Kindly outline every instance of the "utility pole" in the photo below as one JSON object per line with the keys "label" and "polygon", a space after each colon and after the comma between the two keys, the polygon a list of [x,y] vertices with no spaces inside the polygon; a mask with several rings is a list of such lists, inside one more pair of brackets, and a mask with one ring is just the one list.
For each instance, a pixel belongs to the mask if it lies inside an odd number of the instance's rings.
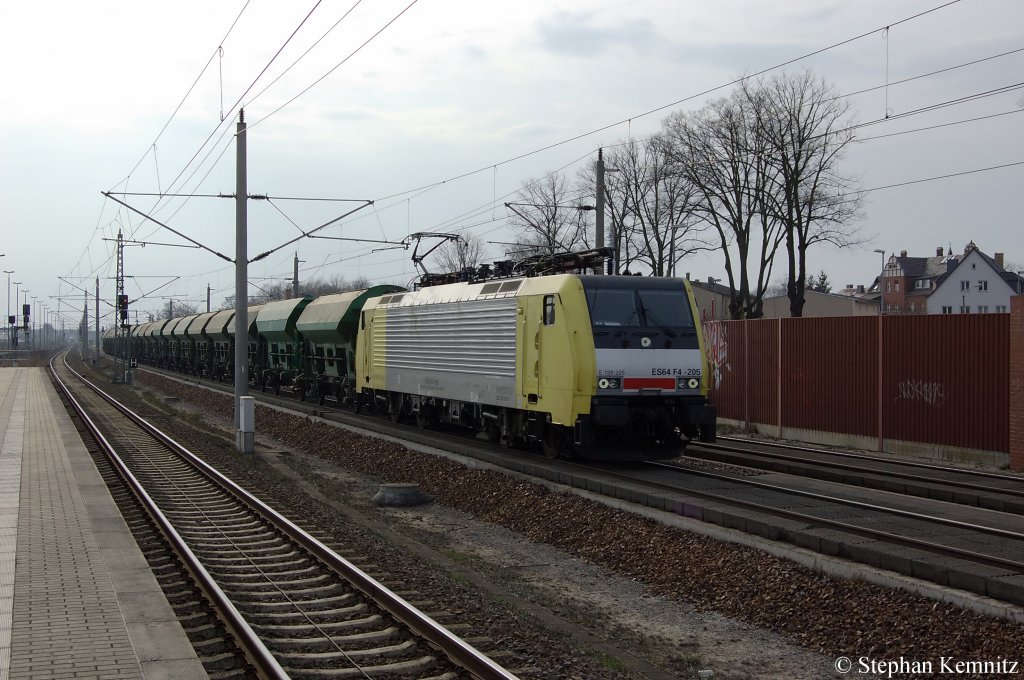
{"label": "utility pole", "polygon": [[89,315],[88,289],[82,289],[85,294],[85,300],[83,314],[83,319],[79,331],[79,339],[82,345],[82,357],[86,356],[88,352]]}
{"label": "utility pole", "polygon": [[97,368],[99,367],[100,351],[101,347],[100,336],[99,291],[99,277],[96,277],[95,282],[95,316],[96,320],[95,337],[95,364]]}
{"label": "utility pole", "polygon": [[[598,159],[596,165],[595,226],[595,248],[599,248],[604,247],[605,243],[604,224],[605,202],[604,189],[604,183],[605,167],[603,157],[603,149],[599,148]],[[609,268],[608,273],[612,273],[613,257],[608,262]],[[595,268],[595,274],[603,274],[602,268]]]}
{"label": "utility pole", "polygon": [[116,281],[114,316],[114,348],[115,354],[114,383],[122,380],[126,383],[131,383],[128,331],[130,327],[128,323],[128,301],[127,296],[124,292],[124,245],[122,233],[119,228],[117,240]]}
{"label": "utility pole", "polygon": [[292,287],[292,298],[299,298],[299,263],[302,262],[298,257],[297,251],[296,250],[294,258],[293,276]]}
{"label": "utility pole", "polygon": [[8,349],[13,349],[12,332],[12,325],[10,317],[10,297],[11,275],[15,270],[4,270],[4,273],[7,274],[7,314],[5,318],[5,322],[7,329]]}
{"label": "utility pole", "polygon": [[206,310],[208,314],[211,310],[211,288],[209,283],[207,287],[206,304]]}
{"label": "utility pole", "polygon": [[[240,453],[252,453],[254,449],[254,428],[251,419],[253,406],[248,394],[248,363],[247,264],[247,203],[246,126],[244,120],[244,110],[240,109],[236,132],[236,239],[235,266],[235,333],[234,380],[236,447]],[[242,414],[243,405],[248,410]]]}

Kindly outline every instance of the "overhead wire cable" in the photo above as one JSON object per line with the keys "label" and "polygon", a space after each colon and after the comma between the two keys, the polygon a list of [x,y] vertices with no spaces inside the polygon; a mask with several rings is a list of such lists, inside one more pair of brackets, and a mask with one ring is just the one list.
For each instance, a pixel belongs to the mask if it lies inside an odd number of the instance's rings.
{"label": "overhead wire cable", "polygon": [[[255,95],[253,99],[257,98],[262,94],[275,82],[292,68],[349,15],[363,0],[358,0],[345,14],[308,49],[294,61],[266,87]],[[273,57],[232,107],[231,112],[266,71],[316,9],[320,2],[314,6]],[[225,121],[222,101],[221,106],[221,121],[211,134],[203,143],[175,179],[172,185],[178,181],[187,169],[191,167],[196,158],[209,143],[212,137]],[[216,143],[207,153],[203,160],[196,164],[191,173],[182,181],[182,185],[187,184],[195,175],[212,154],[216,146]],[[231,145],[227,144],[218,155],[211,166],[196,185],[201,186]],[[231,129],[229,124],[220,135],[220,139],[224,138]],[[184,202],[171,216],[173,218],[184,206]],[[154,206],[154,212],[158,211]]]}
{"label": "overhead wire cable", "polygon": [[764,74],[859,40],[891,27],[905,23],[956,4],[963,0],[950,0],[950,1],[891,23],[885,26],[874,29],[760,70],[756,72],[685,97],[678,100],[562,140],[481,168],[432,183],[375,199],[382,201],[402,196],[428,187],[432,187],[455,181],[558,147],[630,122],[634,119],[648,116],[739,83],[749,78]]}
{"label": "overhead wire cable", "polygon": [[230,35],[245,11],[251,2],[251,0],[247,0],[227,30],[208,60],[175,108],[170,116],[158,133],[152,144],[143,155],[128,174],[122,181],[115,184],[114,187],[118,186],[127,180],[142,163],[149,150],[154,147],[176,116],[218,53],[222,48],[223,44]]}
{"label": "overhead wire cable", "polygon": [[250,102],[255,101],[276,83],[304,58],[321,42],[332,32],[361,4],[363,0],[357,0],[344,14],[300,55],[287,67],[262,89],[254,95]]}
{"label": "overhead wire cable", "polygon": [[945,179],[975,174],[1024,165],[1024,160],[959,172],[907,181],[865,189],[850,193],[864,194],[888,189],[930,182]]}
{"label": "overhead wire cable", "polygon": [[400,18],[419,1],[417,0],[412,0],[408,5],[371,36],[337,64],[316,80],[280,106],[261,118],[250,124],[250,128],[255,127],[273,116],[305,94],[325,79],[363,49]]}
{"label": "overhead wire cable", "polygon": [[944,68],[895,81],[883,83],[884,84],[846,93],[830,98],[822,100],[824,102],[833,101],[839,99],[846,98],[879,90],[886,89],[891,86],[906,84],[913,81],[942,74],[1022,52],[1024,52],[1024,46],[997,54]]}
{"label": "overhead wire cable", "polygon": [[[759,75],[770,71],[796,62],[849,43],[885,29],[875,29],[836,43],[814,51],[765,69],[763,69],[752,75],[753,76]],[[514,157],[500,163],[488,165],[485,169],[491,169],[496,172],[497,167],[520,159],[558,146],[607,129],[616,125],[620,125],[623,121],[619,121],[619,122],[593,130],[589,132],[564,140],[555,144],[549,145],[531,152]],[[632,116],[627,120],[631,121],[634,118],[649,115],[651,114],[693,99],[694,98],[710,93],[722,88],[735,84],[743,79],[741,78],[709,90],[678,100],[675,102],[647,111],[636,116]],[[918,13],[889,24],[886,28],[890,28],[897,25],[913,20],[930,13],[938,11],[952,5],[956,4],[962,0],[952,0],[932,8]],[[416,189],[407,190],[398,194],[393,194],[377,200],[384,200],[401,196],[422,189],[426,190],[443,184],[452,181],[465,177],[480,171],[479,170],[469,173],[465,173],[461,175],[420,187]],[[338,67],[336,67],[315,82],[308,88],[291,99],[284,106],[290,103],[303,94],[318,83],[325,77]],[[416,2],[415,1],[408,6],[397,16],[383,28],[370,38],[371,41],[374,38],[389,25],[411,7]],[[269,114],[272,115],[278,112],[283,106]],[[270,116],[267,116],[256,122],[261,122]],[[206,143],[204,141],[204,145],[209,141],[209,137]],[[748,78],[752,76],[744,76]],[[265,91],[265,89],[261,91],[261,93]],[[361,49],[365,44],[358,49]],[[188,162],[191,164],[192,161]],[[178,178],[181,174],[180,172]]]}
{"label": "overhead wire cable", "polygon": [[[233,114],[247,95],[275,61],[324,0],[318,0],[277,50],[252,81],[228,109],[228,114]],[[178,181],[213,138],[217,132],[229,119],[225,119],[219,122],[199,147],[175,178],[168,186],[170,188],[176,185]]]}
{"label": "overhead wire cable", "polygon": [[1009,111],[983,116],[965,119],[934,125],[868,137],[858,137],[851,141],[857,143],[890,137],[897,136],[947,127],[973,122],[991,119],[1014,114],[1024,113],[1024,109],[1015,109]]}

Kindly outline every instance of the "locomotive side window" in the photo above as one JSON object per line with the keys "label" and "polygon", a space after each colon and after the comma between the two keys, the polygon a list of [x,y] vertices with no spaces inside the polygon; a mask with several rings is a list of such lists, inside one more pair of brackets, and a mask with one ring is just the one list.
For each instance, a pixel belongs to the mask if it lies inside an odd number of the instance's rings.
{"label": "locomotive side window", "polygon": [[544,298],[544,302],[543,321],[544,325],[553,325],[555,320],[555,310],[554,295],[546,295]]}

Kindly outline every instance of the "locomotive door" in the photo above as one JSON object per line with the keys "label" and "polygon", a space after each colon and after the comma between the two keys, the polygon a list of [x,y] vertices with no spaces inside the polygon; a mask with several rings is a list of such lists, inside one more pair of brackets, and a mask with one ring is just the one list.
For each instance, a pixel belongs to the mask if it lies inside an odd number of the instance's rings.
{"label": "locomotive door", "polygon": [[521,330],[520,342],[521,354],[522,395],[525,399],[527,404],[536,404],[538,399],[541,353],[541,343],[542,325],[541,321],[542,307],[542,298],[535,296],[521,298],[523,304],[521,311],[523,312],[520,318]]}
{"label": "locomotive door", "polygon": [[524,378],[523,383],[527,404],[537,404],[544,396],[545,389],[550,397],[552,387],[557,388],[557,376],[556,384],[552,384],[553,375],[547,375],[545,361],[549,362],[547,369],[553,369],[558,374],[558,358],[545,357],[545,344],[554,341],[553,347],[557,347],[558,343],[557,337],[550,334],[557,332],[554,327],[555,321],[556,296],[551,294],[526,298],[527,304],[522,346],[524,350],[523,371]]}

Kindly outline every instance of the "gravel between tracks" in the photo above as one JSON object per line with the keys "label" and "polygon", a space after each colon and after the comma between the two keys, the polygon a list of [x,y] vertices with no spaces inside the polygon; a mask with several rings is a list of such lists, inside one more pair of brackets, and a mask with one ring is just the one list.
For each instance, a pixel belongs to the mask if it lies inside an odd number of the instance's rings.
{"label": "gravel between tracks", "polygon": [[[491,471],[470,469],[448,459],[413,452],[397,444],[267,408],[257,407],[259,435],[286,443],[292,454],[281,457],[328,498],[339,499],[440,550],[462,569],[472,568],[525,599],[534,601],[678,677],[695,677],[698,668],[712,668],[716,678],[818,678],[835,676],[832,661],[839,656],[877,660],[931,661],[937,670],[941,656],[967,661],[1023,660],[1024,628],[896,590],[820,576],[803,567],[749,548],[722,543]],[[510,653],[503,664],[536,668],[527,677],[547,678],[636,677],[599,650],[577,647],[564,633],[546,632],[531,615],[519,613],[503,602],[477,594],[457,576],[440,579],[434,566],[395,556],[392,548],[380,545],[380,564],[420,593],[436,587],[434,599],[463,610],[481,631]],[[328,506],[305,498],[279,478],[229,452],[222,452],[215,463],[257,494],[304,523],[336,530],[339,517]],[[178,397],[218,428],[231,421],[231,398],[141,372],[139,382],[162,393]],[[367,502],[379,481],[417,483],[438,502],[430,506],[405,510],[381,510]]]}

